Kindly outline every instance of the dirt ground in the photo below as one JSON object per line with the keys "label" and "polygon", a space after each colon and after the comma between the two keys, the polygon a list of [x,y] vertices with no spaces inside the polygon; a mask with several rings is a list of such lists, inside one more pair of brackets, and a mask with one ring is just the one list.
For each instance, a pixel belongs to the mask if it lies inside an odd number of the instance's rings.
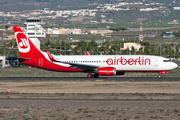
{"label": "dirt ground", "polygon": [[180,118],[180,112],[179,110],[180,102],[137,102],[139,101],[135,102],[118,101],[114,102],[106,101],[63,101],[39,100],[34,101],[32,100],[26,100],[16,101],[18,100],[10,101],[2,101],[1,99],[0,108],[0,119],[4,119],[11,120],[9,119],[20,120],[179,120]]}
{"label": "dirt ground", "polygon": [[[21,80],[11,81],[0,81],[0,120],[7,120],[11,119],[20,120],[86,120],[144,120],[152,120],[156,119],[165,120],[180,120],[180,82],[176,81],[156,81],[152,82],[144,81],[139,81],[137,82],[132,80],[126,81],[102,81],[100,77],[97,81],[77,81],[61,81],[57,80],[51,81],[25,81]],[[6,69],[0,69],[0,77],[86,77],[87,73],[62,73],[43,70],[35,68],[10,68]],[[126,73],[125,76],[113,76],[116,77],[156,77],[159,75],[156,73]],[[179,69],[168,72],[170,73],[163,75],[163,77],[179,77],[180,70]],[[99,101],[93,100],[89,101],[83,100],[76,100],[78,99],[103,99],[112,100],[125,99],[125,101]],[[69,100],[29,100],[25,98],[32,98],[71,99]],[[151,100],[158,99],[169,99],[170,101],[140,101],[138,100],[145,99]],[[14,99],[6,100],[1,98],[22,98],[22,100],[15,100]],[[136,101],[126,101],[126,99],[134,99],[138,101]],[[8,94],[8,89],[9,87],[12,93]],[[177,100],[175,101],[171,101],[172,100]]]}
{"label": "dirt ground", "polygon": [[[151,120],[155,119],[168,120],[180,120],[180,92],[180,82],[133,82],[127,81],[119,82],[111,81],[113,82],[103,81],[38,81],[18,81],[14,82],[10,81],[0,82],[0,98],[24,98],[21,100],[6,100],[0,99],[0,119],[31,120],[72,120],[113,120]],[[83,100],[76,100],[79,99],[106,99],[110,100],[121,99],[136,99],[137,101],[99,101],[93,100],[89,101]],[[59,98],[64,99],[71,99],[69,100],[26,100],[26,98],[48,98],[55,99]],[[138,100],[142,99],[160,99],[179,100],[179,101],[138,101]],[[7,92],[9,87],[11,91],[10,95]]]}
{"label": "dirt ground", "polygon": [[54,93],[91,93],[89,94],[101,93],[105,94],[106,93],[163,93],[170,94],[168,93],[174,94],[178,94],[180,93],[179,88],[180,90],[180,82],[147,82],[143,81],[139,82],[121,81],[123,82],[109,81],[83,81],[36,81],[26,82],[22,81],[10,82],[5,81],[7,82],[0,82],[0,91],[3,92],[7,92],[8,88],[10,88],[11,92],[22,93],[42,93],[44,94],[49,93],[53,94]]}

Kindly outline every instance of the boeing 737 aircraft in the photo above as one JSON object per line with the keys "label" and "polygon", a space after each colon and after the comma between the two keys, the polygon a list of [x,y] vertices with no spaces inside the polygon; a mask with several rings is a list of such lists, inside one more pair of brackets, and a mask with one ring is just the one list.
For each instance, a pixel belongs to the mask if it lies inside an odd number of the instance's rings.
{"label": "boeing 737 aircraft", "polygon": [[92,77],[97,78],[100,76],[125,75],[125,72],[157,72],[159,73],[159,77],[160,79],[161,75],[167,73],[167,71],[177,68],[178,66],[177,64],[172,62],[168,59],[163,57],[158,56],[144,55],[57,55],[49,54],[51,53],[47,50],[44,52],[38,49],[28,37],[27,37],[19,26],[14,26],[14,30],[16,39],[18,45],[19,53],[20,53],[19,62],[35,67],[53,71],[66,72],[84,72],[88,73],[87,77],[91,78]]}

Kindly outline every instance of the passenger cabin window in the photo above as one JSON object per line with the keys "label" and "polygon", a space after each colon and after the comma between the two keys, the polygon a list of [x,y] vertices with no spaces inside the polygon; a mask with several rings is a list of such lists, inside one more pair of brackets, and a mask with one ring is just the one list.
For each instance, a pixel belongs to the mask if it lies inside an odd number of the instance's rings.
{"label": "passenger cabin window", "polygon": [[163,62],[171,62],[171,60],[163,60]]}

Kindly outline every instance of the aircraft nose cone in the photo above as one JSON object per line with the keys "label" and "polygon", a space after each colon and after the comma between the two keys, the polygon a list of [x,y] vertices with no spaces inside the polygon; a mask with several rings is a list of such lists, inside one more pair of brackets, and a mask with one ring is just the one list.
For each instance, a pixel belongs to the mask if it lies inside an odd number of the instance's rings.
{"label": "aircraft nose cone", "polygon": [[170,64],[172,65],[173,69],[177,68],[179,66],[175,63]]}

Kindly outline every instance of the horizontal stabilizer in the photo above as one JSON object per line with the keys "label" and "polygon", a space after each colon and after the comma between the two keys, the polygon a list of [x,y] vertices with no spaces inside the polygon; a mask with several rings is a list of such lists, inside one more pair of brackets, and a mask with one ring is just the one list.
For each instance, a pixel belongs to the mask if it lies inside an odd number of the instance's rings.
{"label": "horizontal stabilizer", "polygon": [[11,59],[25,60],[30,60],[30,58],[19,57],[13,56],[9,56],[6,58]]}

